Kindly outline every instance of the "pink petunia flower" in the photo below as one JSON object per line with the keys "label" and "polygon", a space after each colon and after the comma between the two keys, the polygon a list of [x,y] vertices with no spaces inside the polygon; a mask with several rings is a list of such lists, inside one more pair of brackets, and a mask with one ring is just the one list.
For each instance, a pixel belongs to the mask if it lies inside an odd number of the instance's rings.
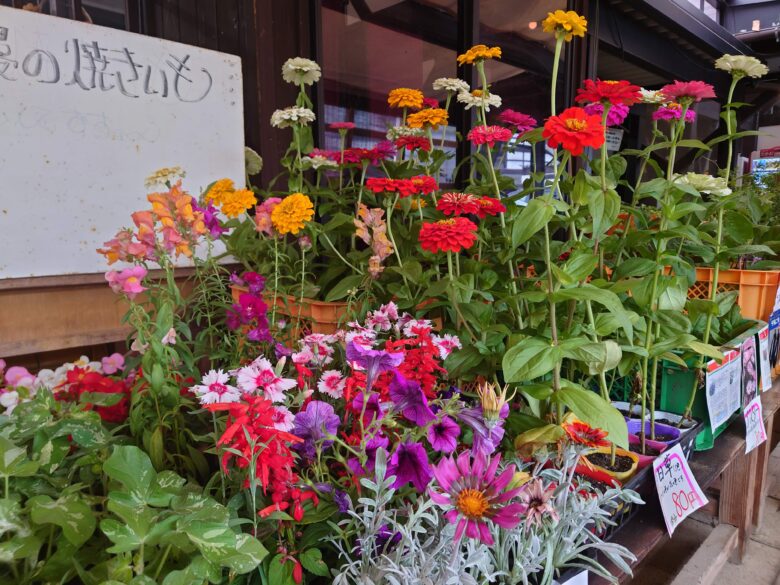
{"label": "pink petunia flower", "polygon": [[456,524],[455,541],[459,542],[464,533],[468,538],[477,539],[491,547],[494,543],[490,528],[490,522],[506,529],[512,529],[519,525],[526,506],[518,502],[507,503],[520,493],[521,488],[506,489],[515,474],[515,465],[508,465],[500,475],[496,475],[500,462],[500,455],[491,458],[478,454],[472,459],[470,451],[463,451],[455,461],[450,457],[442,459],[433,469],[434,476],[442,492],[430,487],[429,492],[432,500],[439,505],[450,509],[444,515],[451,524]]}
{"label": "pink petunia flower", "polygon": [[237,375],[237,384],[240,390],[245,393],[257,393],[259,390],[266,398],[272,402],[280,402],[284,400],[284,392],[296,386],[297,382],[293,379],[282,378],[276,374],[270,362],[264,358],[259,358],[250,364],[238,370]]}
{"label": "pink petunia flower", "polygon": [[688,103],[693,102],[699,102],[703,99],[714,98],[715,94],[713,86],[707,83],[700,81],[692,81],[684,82],[678,80],[661,88],[661,93],[669,100],[675,102],[687,101]]}
{"label": "pink petunia flower", "polygon": [[103,357],[101,361],[103,374],[111,375],[123,370],[125,361],[123,355],[119,353],[113,353],[111,356]]}
{"label": "pink petunia flower", "polygon": [[346,380],[338,370],[327,370],[323,372],[317,385],[319,391],[335,399],[338,399],[342,397],[346,384]]}
{"label": "pink petunia flower", "polygon": [[135,266],[119,271],[110,271],[105,274],[105,278],[115,293],[124,293],[128,298],[132,300],[139,294],[148,289],[141,284],[147,274],[147,270],[142,266]]}

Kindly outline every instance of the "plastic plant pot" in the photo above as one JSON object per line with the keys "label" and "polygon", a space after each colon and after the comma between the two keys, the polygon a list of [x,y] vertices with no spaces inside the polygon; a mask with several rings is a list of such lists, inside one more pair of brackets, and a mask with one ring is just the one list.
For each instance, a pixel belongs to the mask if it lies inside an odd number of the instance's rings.
{"label": "plastic plant pot", "polygon": [[[639,457],[638,468],[639,470],[643,469],[652,463],[652,462],[658,455],[643,454],[638,452],[639,453],[634,453]],[[655,441],[646,438],[645,443],[646,446],[656,451],[660,454],[667,449],[669,445],[666,443]],[[641,445],[641,438],[637,435],[629,434],[629,445]]]}
{"label": "plastic plant pot", "polygon": [[588,456],[595,454],[602,454],[610,456],[612,448],[608,446],[591,449],[582,455],[580,459],[582,465],[591,467],[591,468],[607,474],[611,477],[623,483],[632,477],[637,472],[639,460],[637,454],[631,452],[620,448],[616,449],[616,456],[627,457],[632,460],[632,464],[630,468],[624,471],[614,471],[601,466],[591,461]]}
{"label": "plastic plant pot", "polygon": [[[680,437],[680,429],[672,426],[656,423],[655,428],[656,437],[655,441],[670,445],[679,441]],[[642,428],[642,422],[638,419],[630,419],[626,421],[629,434],[640,435]],[[651,437],[651,421],[647,420],[644,423],[644,427],[646,439]],[[670,437],[668,440],[659,440],[657,437],[658,435]]]}

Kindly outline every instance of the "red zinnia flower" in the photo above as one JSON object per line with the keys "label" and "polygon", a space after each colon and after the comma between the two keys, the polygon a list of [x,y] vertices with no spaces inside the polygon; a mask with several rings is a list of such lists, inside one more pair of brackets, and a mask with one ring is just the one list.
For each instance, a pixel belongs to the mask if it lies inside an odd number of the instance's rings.
{"label": "red zinnia flower", "polygon": [[715,94],[713,86],[707,83],[700,81],[692,81],[686,82],[680,81],[676,81],[661,88],[661,92],[669,101],[678,102],[686,101],[689,102],[699,102],[703,99],[714,98]]}
{"label": "red zinnia flower", "polygon": [[567,435],[573,442],[593,448],[598,447],[603,447],[609,445],[609,441],[604,440],[608,433],[602,430],[594,428],[583,422],[575,421],[575,422],[564,424],[563,428]]}
{"label": "red zinnia flower", "polygon": [[408,179],[399,179],[371,178],[367,179],[365,184],[366,188],[375,193],[397,193],[402,197],[407,197],[413,195],[429,194],[438,188],[436,181],[433,177],[425,176],[418,176]]}
{"label": "red zinnia flower", "polygon": [[443,220],[432,223],[424,223],[419,234],[419,240],[422,248],[435,253],[441,251],[456,253],[473,246],[477,238],[476,234],[477,226],[469,220],[463,217],[457,217]]}
{"label": "red zinnia flower", "polygon": [[478,214],[480,205],[479,198],[475,195],[467,193],[449,192],[442,195],[437,204],[437,209],[446,215],[455,215]]}
{"label": "red zinnia flower", "polygon": [[600,148],[604,141],[604,128],[601,122],[601,115],[587,115],[583,108],[572,107],[565,110],[558,116],[551,116],[545,123],[542,135],[549,143],[550,147],[556,148],[560,145],[574,156],[579,156],[586,147]]}
{"label": "red zinnia flower", "polygon": [[615,81],[606,81],[585,79],[583,88],[578,89],[578,94],[574,100],[578,102],[593,102],[628,105],[629,106],[639,102],[641,98],[640,88],[625,80]]}
{"label": "red zinnia flower", "polygon": [[504,109],[499,115],[499,121],[505,125],[514,127],[515,131],[521,134],[535,128],[537,124],[537,120],[531,116],[511,109]]}
{"label": "red zinnia flower", "polygon": [[439,188],[436,181],[433,177],[422,175],[420,176],[412,177],[410,181],[415,190],[413,194],[429,194]]}
{"label": "red zinnia flower", "polygon": [[478,200],[478,208],[476,213],[480,219],[483,219],[489,215],[494,216],[506,212],[506,206],[497,199],[485,196],[484,196]]}
{"label": "red zinnia flower", "polygon": [[476,127],[469,131],[467,137],[473,144],[477,145],[488,144],[489,147],[494,147],[496,142],[507,142],[512,138],[513,132],[507,128],[495,125],[487,126],[482,125]]}
{"label": "red zinnia flower", "polygon": [[423,108],[439,108],[439,101],[434,98],[428,97],[424,97],[423,100]]}
{"label": "red zinnia flower", "polygon": [[346,130],[353,129],[357,126],[352,122],[333,122],[328,125],[330,130],[331,129],[335,130],[344,129]]}
{"label": "red zinnia flower", "polygon": [[425,151],[431,151],[431,144],[428,138],[420,136],[401,136],[394,141],[395,147],[399,149],[405,148],[409,151],[416,149],[421,149]]}

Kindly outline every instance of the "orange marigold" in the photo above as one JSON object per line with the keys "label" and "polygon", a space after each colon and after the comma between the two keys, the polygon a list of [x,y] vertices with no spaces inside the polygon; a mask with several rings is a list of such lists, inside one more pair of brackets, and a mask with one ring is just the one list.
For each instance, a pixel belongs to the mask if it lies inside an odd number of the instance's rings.
{"label": "orange marigold", "polygon": [[421,109],[423,106],[424,95],[420,90],[407,88],[396,88],[389,92],[387,101],[390,106],[396,108],[402,108]]}
{"label": "orange marigold", "polygon": [[440,108],[428,108],[407,116],[407,125],[412,128],[425,128],[429,127],[436,130],[440,125],[447,125],[448,121],[448,114],[447,110]]}
{"label": "orange marigold", "polygon": [[500,59],[502,55],[501,47],[489,47],[482,44],[478,44],[467,50],[466,53],[462,54],[457,57],[457,61],[459,65],[470,64],[488,59]]}

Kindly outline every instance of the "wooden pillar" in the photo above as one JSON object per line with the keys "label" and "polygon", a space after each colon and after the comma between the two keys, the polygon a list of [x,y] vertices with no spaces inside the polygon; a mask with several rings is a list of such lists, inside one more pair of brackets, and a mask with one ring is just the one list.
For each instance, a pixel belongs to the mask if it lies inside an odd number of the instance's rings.
{"label": "wooden pillar", "polygon": [[772,450],[771,447],[771,439],[773,432],[775,414],[770,414],[765,422],[765,428],[767,439],[762,445],[755,450],[757,461],[757,466],[756,470],[757,478],[753,493],[754,503],[752,521],[754,528],[759,528],[762,522],[766,504],[767,493],[769,488],[767,480],[768,465]]}
{"label": "wooden pillar", "polygon": [[739,541],[731,562],[741,563],[753,528],[754,504],[754,496],[757,480],[758,450],[749,454],[736,457],[725,470],[722,477],[719,511],[720,522],[730,524],[736,527],[739,533]]}
{"label": "wooden pillar", "polygon": [[[458,0],[457,7],[458,12],[457,25],[457,40],[456,53],[461,54],[466,52],[470,47],[479,42],[480,36],[480,26],[479,3],[471,0]],[[452,118],[456,131],[465,137],[471,128],[472,124],[472,111],[457,106],[452,112]],[[467,82],[471,88],[478,87],[478,82],[476,68],[470,65],[457,68],[460,78]],[[456,161],[461,162],[471,155],[471,143],[467,140],[462,140],[456,144]],[[455,178],[455,185],[464,186],[468,180],[470,170],[469,163],[461,165]]]}

